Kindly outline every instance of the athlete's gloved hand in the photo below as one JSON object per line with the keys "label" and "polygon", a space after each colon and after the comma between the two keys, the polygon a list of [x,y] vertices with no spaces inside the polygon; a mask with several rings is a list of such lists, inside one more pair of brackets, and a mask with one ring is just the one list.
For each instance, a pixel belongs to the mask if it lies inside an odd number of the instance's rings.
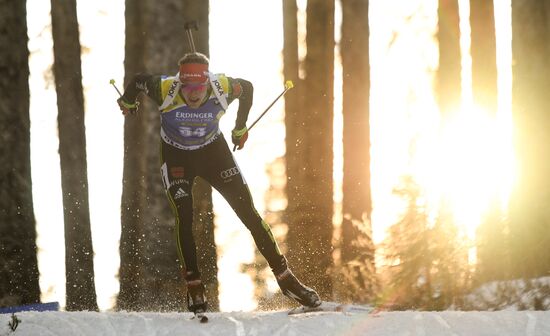
{"label": "athlete's gloved hand", "polygon": [[232,131],[232,142],[235,146],[239,150],[243,148],[246,141],[247,141],[248,137],[248,130],[246,126],[241,129],[234,128]]}
{"label": "athlete's gloved hand", "polygon": [[125,115],[125,116],[129,114],[134,115],[136,114],[139,108],[139,102],[129,103],[123,100],[122,96],[121,98],[117,99],[117,102],[123,115]]}

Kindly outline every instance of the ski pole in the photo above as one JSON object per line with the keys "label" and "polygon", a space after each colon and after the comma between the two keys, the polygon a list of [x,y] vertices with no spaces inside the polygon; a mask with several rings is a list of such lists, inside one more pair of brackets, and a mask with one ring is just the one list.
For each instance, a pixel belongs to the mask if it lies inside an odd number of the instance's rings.
{"label": "ski pole", "polygon": [[109,83],[114,87],[117,92],[118,92],[119,96],[122,96],[121,92],[119,90],[115,84],[115,80],[114,79],[110,79]]}
{"label": "ski pole", "polygon": [[190,47],[192,52],[195,53],[196,51],[192,33],[193,28],[194,30],[198,30],[198,25],[196,21],[189,21],[184,24],[184,28],[186,31],[187,36],[189,44]]}
{"label": "ski pole", "polygon": [[[249,132],[258,122],[270,109],[287,91],[294,87],[293,82],[289,80],[285,82],[284,89],[274,100],[263,112],[251,125],[248,129],[247,132]],[[235,151],[238,145],[234,145],[233,151]]]}
{"label": "ski pole", "polygon": [[[122,94],[121,93],[115,84],[115,80],[114,79],[110,79],[109,83],[113,86],[121,98],[122,98]],[[139,106],[139,102],[135,102],[134,111],[130,113],[133,114],[137,111],[137,110]],[[127,115],[124,113],[123,111],[123,115]]]}

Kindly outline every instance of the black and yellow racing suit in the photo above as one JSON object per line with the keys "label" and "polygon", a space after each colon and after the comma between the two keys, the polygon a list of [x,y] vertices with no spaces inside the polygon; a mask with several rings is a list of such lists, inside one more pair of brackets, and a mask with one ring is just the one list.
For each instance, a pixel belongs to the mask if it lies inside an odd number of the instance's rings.
{"label": "black and yellow racing suit", "polygon": [[129,84],[122,98],[128,102],[134,102],[140,92],[145,93],[161,107],[169,93],[174,97],[172,103],[160,111],[161,125],[161,174],[168,198],[174,210],[176,221],[177,247],[183,263],[187,280],[197,279],[201,276],[198,268],[195,241],[192,233],[193,215],[193,203],[192,188],[195,177],[199,176],[212,185],[226,200],[246,227],[250,230],[256,245],[269,264],[275,274],[283,272],[287,267],[285,258],[281,253],[268,225],[257,212],[245,179],[240,170],[219,127],[219,120],[226,111],[213,90],[218,89],[218,94],[222,93],[227,104],[239,98],[239,106],[235,126],[238,130],[244,127],[252,104],[253,88],[251,82],[241,79],[231,78],[221,74],[214,75],[217,80],[217,86],[212,85],[208,87],[207,96],[199,108],[192,108],[187,105],[183,97],[179,92],[174,96],[175,77],[138,74]]}

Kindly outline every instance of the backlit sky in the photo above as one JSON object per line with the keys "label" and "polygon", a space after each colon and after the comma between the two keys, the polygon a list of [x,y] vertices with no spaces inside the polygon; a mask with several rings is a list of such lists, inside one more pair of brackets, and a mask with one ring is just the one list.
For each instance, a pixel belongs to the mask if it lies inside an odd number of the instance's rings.
{"label": "backlit sky", "polygon": [[[370,0],[371,46],[371,95],[373,223],[376,242],[383,238],[385,228],[399,218],[403,202],[391,193],[403,174],[412,174],[424,188],[427,203],[435,208],[443,196],[451,198],[455,214],[468,233],[472,234],[492,192],[496,189],[505,201],[509,191],[514,169],[511,153],[510,96],[510,0],[496,1],[500,103],[497,121],[491,119],[471,105],[468,48],[469,44],[467,20],[463,20],[463,48],[466,52],[463,63],[464,100],[463,109],[442,139],[438,133],[439,118],[432,87],[438,59],[434,35],[437,23],[437,0]],[[124,1],[78,1],[78,13],[81,29],[83,84],[85,89],[88,168],[91,219],[94,244],[96,285],[100,310],[110,309],[117,291],[118,243],[120,235],[120,205],[122,166],[123,119],[115,102],[117,95],[108,81],[113,77],[120,88],[123,79],[124,41]],[[37,219],[40,279],[44,301],[59,301],[64,304],[64,267],[63,220],[57,147],[56,98],[50,69],[53,60],[48,1],[27,0],[30,59],[32,173],[35,213]],[[278,1],[231,0],[210,0],[210,29],[211,70],[252,80],[255,87],[255,97],[249,120],[254,120],[282,90],[282,4]],[[239,263],[252,261],[254,249],[248,232],[218,195],[214,192],[217,228],[216,239],[220,252],[221,310],[254,310],[251,281],[247,275],[239,273]],[[283,101],[275,105],[250,135],[246,148],[235,155],[251,187],[255,203],[261,214],[264,210],[264,195],[269,185],[265,164],[284,154]],[[236,115],[234,105],[222,120],[222,130],[227,136]],[[336,66],[335,111],[341,112],[340,69]],[[341,159],[335,162],[335,200],[340,201]],[[341,119],[337,114],[335,128],[335,152],[341,151]],[[232,27],[242,38],[227,39],[226,21],[231,19]],[[468,1],[460,0],[461,13],[464,19],[468,12]],[[484,162],[487,153],[495,154],[496,159],[491,165]],[[413,137],[416,141],[413,156],[409,156]],[[181,55],[173,55],[175,64]],[[305,0],[298,5],[305,9]]]}

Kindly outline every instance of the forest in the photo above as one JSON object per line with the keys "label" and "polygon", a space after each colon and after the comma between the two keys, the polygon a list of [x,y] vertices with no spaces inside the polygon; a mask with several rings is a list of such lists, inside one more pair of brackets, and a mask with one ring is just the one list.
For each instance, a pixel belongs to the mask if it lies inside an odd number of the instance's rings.
{"label": "forest", "polygon": [[[267,167],[271,183],[266,202],[285,205],[261,214],[271,226],[295,274],[328,301],[367,303],[387,310],[420,310],[473,309],[466,298],[484,285],[497,283],[499,300],[484,308],[497,309],[514,299],[513,285],[520,280],[525,288],[540,287],[541,294],[521,308],[549,309],[550,286],[539,280],[550,275],[550,134],[547,130],[550,80],[550,6],[544,1],[510,0],[511,89],[507,94],[499,82],[496,14],[494,0],[425,0],[436,8],[437,28],[434,38],[438,62],[432,73],[431,92],[437,112],[437,142],[444,142],[465,95],[460,5],[468,4],[469,49],[472,111],[496,119],[502,114],[502,100],[510,99],[512,136],[511,146],[516,160],[515,179],[508,198],[493,192],[472,237],[467,235],[452,202],[454,192],[476,200],[476,189],[456,188],[434,202],[428,202],[428,188],[412,170],[395,181],[392,193],[401,201],[402,210],[381,241],[375,241],[373,231],[377,201],[373,186],[377,183],[372,167],[378,164],[371,150],[376,129],[373,101],[377,100],[372,78],[382,70],[373,67],[372,22],[384,20],[370,11],[383,0],[280,0],[282,20],[279,30],[283,36],[281,77],[294,83],[294,88],[284,96],[284,155]],[[159,121],[157,109],[149,98],[141,97],[139,115],[124,117],[120,215],[118,294],[113,309],[132,311],[179,311],[185,308],[185,288],[174,236],[174,216],[159,176]],[[28,12],[27,1],[0,0],[0,154],[0,308],[41,302],[40,279],[31,156]],[[86,53],[80,42],[76,0],[51,0],[52,70],[55,85],[63,212],[66,311],[98,310],[90,210],[84,95],[81,57]],[[124,83],[137,73],[172,74],[179,58],[192,49],[185,36],[185,23],[197,21],[199,29],[193,32],[196,50],[210,56],[210,14],[217,2],[185,0],[126,0],[124,14]],[[194,186],[194,234],[210,309],[219,310],[219,261],[223,250],[216,243],[217,214],[212,202],[216,192],[203,180],[197,179]],[[242,267],[253,279],[258,309],[271,309],[292,305],[279,292],[271,293],[267,284],[274,279],[259,252],[253,263]],[[433,169],[450,181],[454,180],[452,160],[481,143],[471,142],[469,131],[457,135],[457,145],[431,159]],[[475,171],[491,167],[488,174],[498,176],[506,167],[494,166],[496,152],[487,151],[464,166]],[[339,117],[342,124],[341,151],[336,151],[334,124]],[[409,139],[410,156],[402,160],[410,163],[420,142],[413,133]],[[341,199],[335,201],[335,175],[341,175]],[[408,132],[409,125],[394,127],[383,132]],[[508,181],[496,181],[496,190]],[[341,80],[336,81],[337,69],[341,69]],[[495,136],[488,128],[485,137]]]}

